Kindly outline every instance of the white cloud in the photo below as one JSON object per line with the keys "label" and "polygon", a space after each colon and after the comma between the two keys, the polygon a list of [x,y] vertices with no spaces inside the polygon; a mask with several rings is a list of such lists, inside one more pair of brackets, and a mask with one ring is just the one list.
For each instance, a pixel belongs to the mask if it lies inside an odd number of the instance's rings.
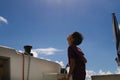
{"label": "white cloud", "polygon": [[120,67],[116,69],[118,70],[114,73],[119,74],[120,74]]}
{"label": "white cloud", "polygon": [[[37,55],[41,54],[48,55],[52,55],[56,53],[54,52],[59,52],[63,51],[55,48],[49,47],[51,48],[43,48],[33,49],[32,48],[31,53],[33,53],[34,57],[40,57]],[[24,51],[18,50],[18,52],[20,52],[24,53]]]}
{"label": "white cloud", "polygon": [[49,47],[51,48],[44,48],[32,49],[32,51],[31,52],[35,55],[33,56],[38,57],[38,54],[51,55],[52,55],[56,52],[60,52],[61,50],[55,48]]}
{"label": "white cloud", "polygon": [[116,74],[120,74],[120,68],[119,66],[115,72],[107,71],[106,72],[102,70],[98,70],[100,71],[97,73],[95,71],[91,70],[86,70],[86,80],[92,80],[91,77],[91,76],[96,75],[103,75]]}
{"label": "white cloud", "polygon": [[113,73],[109,71],[105,72],[101,70],[100,69],[98,75],[104,75],[111,74]]}
{"label": "white cloud", "polygon": [[7,19],[1,16],[0,17],[0,22],[7,24],[8,24],[8,23]]}
{"label": "white cloud", "polygon": [[91,76],[93,75],[97,75],[96,74],[93,70],[86,70],[86,80],[91,80]]}
{"label": "white cloud", "polygon": [[57,63],[61,65],[61,67],[64,67],[64,65],[63,61],[54,61]]}

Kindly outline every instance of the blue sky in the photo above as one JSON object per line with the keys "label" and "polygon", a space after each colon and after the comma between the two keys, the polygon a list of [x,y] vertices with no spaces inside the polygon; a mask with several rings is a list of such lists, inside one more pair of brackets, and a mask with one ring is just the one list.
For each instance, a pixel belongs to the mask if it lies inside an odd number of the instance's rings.
{"label": "blue sky", "polygon": [[87,67],[87,71],[91,73],[97,74],[102,73],[116,73],[120,70],[115,61],[116,54],[116,49],[114,37],[112,27],[112,13],[115,12],[119,19],[120,13],[120,4],[119,6],[120,1],[118,0],[0,0],[0,45],[5,46],[7,46],[15,49],[19,51],[19,50],[23,51],[23,46],[26,45],[30,45],[34,46],[32,50],[35,56],[42,58],[60,62],[65,65],[67,64],[67,49],[68,45],[66,39],[67,36],[71,33],[75,31],[78,31],[82,33],[84,37],[84,39],[83,43],[79,46],[83,51],[85,55],[88,60]]}

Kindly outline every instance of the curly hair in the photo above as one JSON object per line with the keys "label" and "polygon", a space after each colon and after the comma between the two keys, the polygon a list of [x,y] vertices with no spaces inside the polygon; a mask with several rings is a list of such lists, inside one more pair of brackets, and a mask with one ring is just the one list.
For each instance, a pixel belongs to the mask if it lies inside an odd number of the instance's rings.
{"label": "curly hair", "polygon": [[76,45],[78,45],[82,43],[83,39],[83,37],[81,33],[77,32],[73,32],[71,36],[72,36],[73,40],[73,44]]}

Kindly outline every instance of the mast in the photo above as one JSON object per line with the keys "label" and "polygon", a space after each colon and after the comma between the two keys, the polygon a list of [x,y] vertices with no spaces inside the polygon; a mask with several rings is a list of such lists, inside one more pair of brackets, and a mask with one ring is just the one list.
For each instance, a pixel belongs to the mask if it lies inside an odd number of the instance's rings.
{"label": "mast", "polygon": [[118,64],[119,67],[120,65],[120,31],[117,19],[115,13],[112,13],[112,20],[113,30],[115,38],[116,44],[117,55],[116,59],[115,59]]}

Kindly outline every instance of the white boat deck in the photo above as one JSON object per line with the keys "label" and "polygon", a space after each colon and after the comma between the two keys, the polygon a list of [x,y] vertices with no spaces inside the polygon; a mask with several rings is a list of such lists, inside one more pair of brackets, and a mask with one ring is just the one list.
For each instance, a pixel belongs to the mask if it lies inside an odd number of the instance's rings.
{"label": "white boat deck", "polygon": [[[2,75],[3,79],[1,80],[57,80],[58,78],[58,74],[60,74],[61,67],[58,63],[42,59],[33,57],[31,56],[20,54],[16,54],[19,52],[16,52],[16,50],[9,48],[1,46],[0,47],[0,62],[4,62],[2,63],[0,63],[0,65],[2,68],[0,68],[1,72],[3,69],[3,73],[1,75],[0,73],[0,78]],[[3,68],[2,65],[1,64],[3,64]]]}

